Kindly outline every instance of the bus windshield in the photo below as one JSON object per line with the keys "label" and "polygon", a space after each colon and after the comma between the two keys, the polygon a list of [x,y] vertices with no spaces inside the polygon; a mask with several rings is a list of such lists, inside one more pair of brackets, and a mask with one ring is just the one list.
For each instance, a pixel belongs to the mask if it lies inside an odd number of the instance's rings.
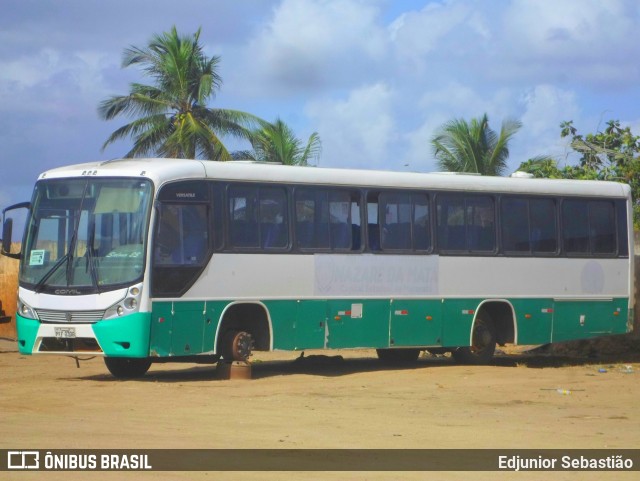
{"label": "bus windshield", "polygon": [[46,293],[84,294],[97,293],[131,284],[141,279],[144,272],[144,259],[152,186],[148,180],[134,179],[80,178],[41,181],[36,185],[25,240],[20,275],[20,282],[22,286]]}

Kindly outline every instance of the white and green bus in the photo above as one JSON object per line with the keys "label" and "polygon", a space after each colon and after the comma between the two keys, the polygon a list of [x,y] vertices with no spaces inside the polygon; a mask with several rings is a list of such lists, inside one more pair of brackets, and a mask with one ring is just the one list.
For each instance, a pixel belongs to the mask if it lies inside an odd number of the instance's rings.
{"label": "white and green bus", "polygon": [[[17,326],[19,351],[24,354],[102,355],[110,372],[118,377],[142,376],[153,362],[181,361],[206,362],[246,360],[252,351],[373,348],[382,360],[416,360],[421,350],[452,352],[456,360],[477,364],[490,362],[497,344],[541,344],[630,332],[633,318],[632,206],[629,187],[621,183],[409,173],[299,167],[251,163],[161,159],[128,159],[78,165],[49,170],[38,178],[31,201],[4,209],[3,254],[20,258]],[[20,252],[12,252],[12,220],[26,208],[26,221]]]}

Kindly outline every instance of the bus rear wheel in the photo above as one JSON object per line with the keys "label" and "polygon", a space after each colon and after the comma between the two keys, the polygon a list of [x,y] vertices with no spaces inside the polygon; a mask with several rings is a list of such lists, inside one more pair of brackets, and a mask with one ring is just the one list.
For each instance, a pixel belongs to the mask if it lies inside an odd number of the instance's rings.
{"label": "bus rear wheel", "polygon": [[222,356],[226,361],[247,361],[252,352],[253,340],[250,334],[245,331],[229,331],[224,337],[223,343]]}
{"label": "bus rear wheel", "polygon": [[397,364],[402,363],[409,363],[417,361],[420,353],[420,349],[412,349],[398,348],[396,349],[376,349],[377,357],[382,361],[386,363],[393,363]]}
{"label": "bus rear wheel", "polygon": [[104,360],[106,367],[113,376],[120,379],[129,379],[143,376],[148,370],[151,364],[151,360],[147,358],[129,358],[105,357]]}
{"label": "bus rear wheel", "polygon": [[496,334],[492,323],[485,314],[483,317],[476,320],[472,336],[472,344],[468,347],[461,347],[452,351],[453,358],[458,362],[463,364],[480,365],[488,364],[492,360],[496,346]]}

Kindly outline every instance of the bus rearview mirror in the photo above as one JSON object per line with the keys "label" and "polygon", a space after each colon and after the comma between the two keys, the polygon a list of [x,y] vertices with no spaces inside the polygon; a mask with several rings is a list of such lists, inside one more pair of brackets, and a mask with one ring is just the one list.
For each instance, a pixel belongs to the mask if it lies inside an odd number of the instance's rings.
{"label": "bus rearview mirror", "polygon": [[11,244],[13,223],[13,219],[7,218],[3,223],[2,236],[2,254],[7,255],[5,254],[10,254],[11,248]]}

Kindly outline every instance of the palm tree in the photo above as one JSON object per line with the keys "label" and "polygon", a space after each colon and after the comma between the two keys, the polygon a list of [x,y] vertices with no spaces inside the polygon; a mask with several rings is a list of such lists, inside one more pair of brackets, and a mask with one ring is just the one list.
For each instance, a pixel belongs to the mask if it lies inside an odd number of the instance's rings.
{"label": "palm tree", "polygon": [[253,131],[251,137],[252,151],[246,151],[236,154],[252,160],[280,163],[286,165],[301,165],[305,166],[314,161],[318,161],[321,151],[321,141],[317,132],[312,132],[305,146],[302,140],[297,138],[291,128],[279,118],[273,123],[263,123],[262,127]]}
{"label": "palm tree", "polygon": [[207,107],[207,102],[221,86],[222,80],[218,73],[219,56],[207,57],[199,43],[200,29],[193,36],[179,36],[175,27],[161,35],[154,35],[145,48],[131,47],[124,50],[122,67],[139,66],[147,76],[153,80],[153,85],[131,83],[129,95],[113,96],[101,102],[98,112],[102,119],[110,120],[120,115],[135,119],[113,132],[103,145],[103,150],[111,143],[130,136],[135,144],[125,157],[137,157],[149,155],[180,158],[199,158],[213,160],[227,160],[231,158],[220,137],[228,135],[249,139],[251,129],[263,122],[256,117],[241,111]]}
{"label": "palm tree", "polygon": [[445,123],[431,140],[434,155],[440,168],[447,171],[478,173],[485,175],[501,175],[507,167],[507,160],[509,155],[508,142],[521,127],[521,122],[514,120],[503,121],[499,135],[489,127],[488,118],[485,113],[480,119],[472,119],[469,124],[463,119],[455,119]]}

